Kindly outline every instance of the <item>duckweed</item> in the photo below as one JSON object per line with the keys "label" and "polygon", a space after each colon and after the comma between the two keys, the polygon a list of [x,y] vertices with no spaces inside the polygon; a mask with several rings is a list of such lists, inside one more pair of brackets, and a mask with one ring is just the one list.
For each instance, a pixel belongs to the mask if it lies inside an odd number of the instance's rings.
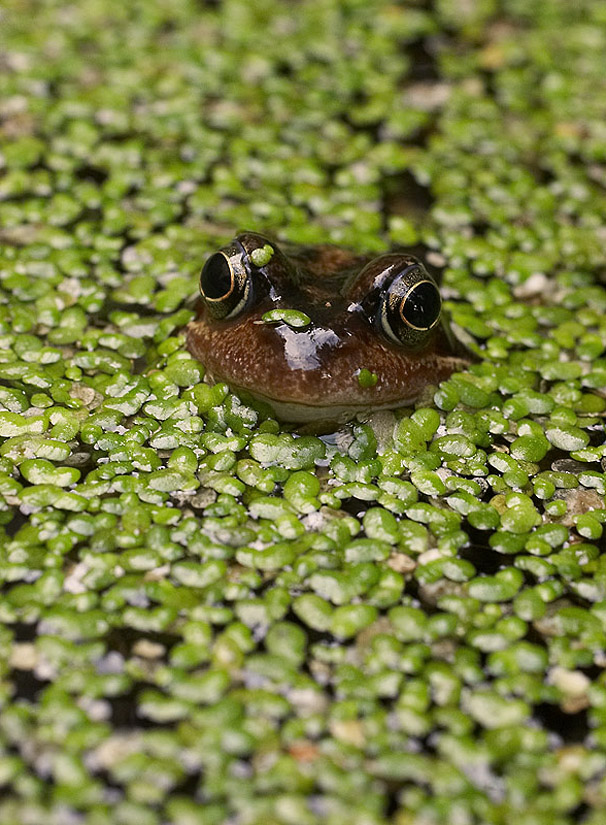
{"label": "duckweed", "polygon": [[266,243],[262,248],[256,249],[251,253],[251,260],[256,267],[264,267],[270,260],[274,253],[273,247]]}
{"label": "duckweed", "polygon": [[[86,0],[73,5],[6,0],[0,82],[0,627],[3,681],[0,823],[115,823],[357,825],[504,825],[602,825],[606,790],[604,526],[606,522],[606,297],[603,55],[606,23],[599,0],[576,3],[407,3],[301,0],[295,12],[285,0],[124,4]],[[405,409],[373,413],[333,431],[286,427],[209,377],[184,346],[202,261],[243,227],[269,233],[280,243],[335,243],[379,255],[394,243],[411,245],[439,271],[445,307],[478,359]],[[262,319],[301,328],[311,323],[303,312],[287,308]],[[362,351],[356,380],[365,388],[376,383],[373,365]],[[276,251],[269,245],[254,253],[260,269]]]}
{"label": "duckweed", "polygon": [[372,372],[366,368],[361,368],[358,373],[358,381],[361,387],[368,388],[376,385],[378,380],[378,375]]}
{"label": "duckweed", "polygon": [[[282,322],[295,329],[308,327],[311,322],[311,318],[302,311],[291,309],[274,309],[263,314],[262,321],[269,324]],[[254,250],[255,253],[261,250]]]}

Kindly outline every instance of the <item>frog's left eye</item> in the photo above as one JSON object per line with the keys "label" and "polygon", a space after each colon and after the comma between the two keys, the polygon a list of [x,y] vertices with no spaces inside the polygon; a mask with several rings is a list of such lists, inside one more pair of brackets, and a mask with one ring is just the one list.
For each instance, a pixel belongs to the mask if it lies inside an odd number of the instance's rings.
{"label": "frog's left eye", "polygon": [[441,310],[441,297],[437,286],[421,265],[413,265],[396,275],[381,296],[379,308],[379,321],[383,331],[389,338],[397,343],[413,346],[420,346],[426,339],[426,334],[439,322]]}
{"label": "frog's left eye", "polygon": [[200,290],[210,316],[218,320],[224,320],[233,318],[240,314],[248,303],[251,291],[251,282],[249,274],[243,264],[241,254],[228,255],[222,251],[218,251],[210,256],[204,265],[200,278]]}

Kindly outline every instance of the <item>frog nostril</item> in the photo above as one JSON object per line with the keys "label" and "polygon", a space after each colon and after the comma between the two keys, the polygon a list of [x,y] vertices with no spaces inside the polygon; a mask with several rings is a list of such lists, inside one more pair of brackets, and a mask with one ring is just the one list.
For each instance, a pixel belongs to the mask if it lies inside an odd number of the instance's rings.
{"label": "frog nostril", "polygon": [[234,274],[228,259],[224,253],[220,252],[215,252],[205,263],[200,276],[200,289],[203,296],[210,301],[221,301],[226,299],[230,294],[234,287]]}

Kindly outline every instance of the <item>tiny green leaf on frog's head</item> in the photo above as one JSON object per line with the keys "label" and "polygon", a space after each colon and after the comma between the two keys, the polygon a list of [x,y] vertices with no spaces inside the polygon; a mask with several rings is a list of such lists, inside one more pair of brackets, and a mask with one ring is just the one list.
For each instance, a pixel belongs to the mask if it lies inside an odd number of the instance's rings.
{"label": "tiny green leaf on frog's head", "polygon": [[274,253],[273,247],[266,243],[264,246],[253,250],[250,255],[250,259],[255,266],[260,268],[268,264]]}
{"label": "tiny green leaf on frog's head", "polygon": [[311,321],[309,316],[303,312],[291,309],[273,309],[263,314],[261,321],[268,324],[282,322],[295,329],[301,329],[310,325]]}
{"label": "tiny green leaf on frog's head", "polygon": [[361,368],[358,372],[358,381],[360,386],[364,388],[368,388],[373,387],[377,384],[378,379],[378,375],[365,368]]}

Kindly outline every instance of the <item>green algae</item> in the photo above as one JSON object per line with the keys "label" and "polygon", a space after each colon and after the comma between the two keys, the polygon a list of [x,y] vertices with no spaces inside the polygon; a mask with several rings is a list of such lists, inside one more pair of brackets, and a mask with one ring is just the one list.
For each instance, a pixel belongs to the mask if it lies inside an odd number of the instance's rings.
{"label": "green algae", "polygon": [[[449,825],[602,825],[606,802],[606,725],[603,651],[606,645],[605,493],[606,265],[602,228],[606,219],[603,69],[606,17],[600,2],[405,3],[305,0],[294,9],[282,0],[124,4],[87,0],[69,8],[52,3],[8,0],[3,16],[0,76],[0,544],[2,670],[0,728],[0,823],[282,824]],[[299,243],[335,242],[370,253],[419,242],[442,273],[445,305],[457,325],[481,345],[481,361],[443,383],[411,409],[377,413],[330,436],[292,432],[207,377],[183,345],[201,262],[243,226]],[[369,364],[359,377],[372,386]]]}

